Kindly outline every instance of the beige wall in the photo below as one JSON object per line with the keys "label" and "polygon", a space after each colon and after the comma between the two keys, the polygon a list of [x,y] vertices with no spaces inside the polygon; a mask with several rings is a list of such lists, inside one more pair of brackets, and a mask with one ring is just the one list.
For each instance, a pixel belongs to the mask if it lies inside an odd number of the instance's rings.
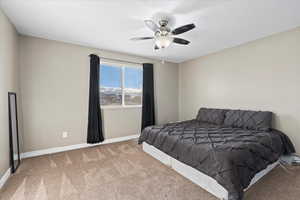
{"label": "beige wall", "polygon": [[285,132],[292,139],[299,153],[300,149],[300,28],[294,30],[269,37],[237,47],[225,50],[218,53],[199,58],[191,61],[180,64],[179,75],[179,107],[180,119],[190,119],[195,117],[197,110],[201,107],[235,108],[258,110],[268,110],[273,111],[276,115],[274,122],[275,127]]}
{"label": "beige wall", "polygon": [[[20,98],[18,87],[19,89],[18,78],[18,36],[14,26],[10,23],[8,19],[0,9],[0,178],[9,167],[10,163],[9,152],[9,139],[8,116],[8,93],[9,91],[18,93],[17,94]],[[19,123],[21,120],[19,116]],[[19,112],[21,109],[19,106]]]}
{"label": "beige wall", "polygon": [[[156,104],[156,115],[158,123],[164,123],[170,121],[174,121],[178,119],[178,64],[167,63],[163,65],[157,61],[121,54],[93,49],[85,47],[47,40],[24,36],[20,36],[20,52],[21,84],[24,124],[24,152],[60,146],[77,144],[86,142],[86,138],[88,107],[89,69],[89,54],[95,53],[101,56],[130,61],[135,62],[150,62],[155,63],[154,68]],[[141,108],[130,108],[126,109],[103,109],[105,138],[113,138],[136,134],[140,133],[141,115]],[[61,136],[63,131],[69,131],[69,137],[63,140]]]}

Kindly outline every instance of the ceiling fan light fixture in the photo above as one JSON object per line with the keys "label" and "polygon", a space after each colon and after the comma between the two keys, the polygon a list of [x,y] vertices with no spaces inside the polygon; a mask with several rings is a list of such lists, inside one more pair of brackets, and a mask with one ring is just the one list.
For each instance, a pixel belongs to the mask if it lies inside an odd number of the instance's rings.
{"label": "ceiling fan light fixture", "polygon": [[173,41],[173,38],[169,36],[157,36],[155,39],[155,45],[160,49],[166,48],[170,46],[170,45]]}

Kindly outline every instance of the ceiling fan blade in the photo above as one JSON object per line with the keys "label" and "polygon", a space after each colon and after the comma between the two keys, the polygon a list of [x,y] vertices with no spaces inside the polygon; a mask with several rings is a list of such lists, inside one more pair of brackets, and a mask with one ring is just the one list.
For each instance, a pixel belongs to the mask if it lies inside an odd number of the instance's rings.
{"label": "ceiling fan blade", "polygon": [[173,41],[175,43],[183,45],[187,45],[191,42],[190,41],[180,38],[174,38]]}
{"label": "ceiling fan blade", "polygon": [[154,47],[155,50],[158,50],[159,48],[156,44]]}
{"label": "ceiling fan blade", "polygon": [[193,24],[188,24],[177,28],[172,31],[172,34],[175,35],[181,34],[188,31],[193,30],[191,29],[195,28],[195,25]]}
{"label": "ceiling fan blade", "polygon": [[145,40],[154,39],[154,37],[135,37],[130,39],[130,40],[134,41]]}
{"label": "ceiling fan blade", "polygon": [[154,21],[150,20],[144,20],[145,25],[154,32],[156,32],[159,28],[159,27]]}

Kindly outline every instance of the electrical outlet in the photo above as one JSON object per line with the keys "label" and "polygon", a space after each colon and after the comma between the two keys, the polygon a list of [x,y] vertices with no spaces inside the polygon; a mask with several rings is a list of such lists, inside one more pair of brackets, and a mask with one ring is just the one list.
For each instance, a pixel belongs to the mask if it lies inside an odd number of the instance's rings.
{"label": "electrical outlet", "polygon": [[68,136],[68,132],[64,131],[66,132],[62,132],[62,138],[67,138]]}

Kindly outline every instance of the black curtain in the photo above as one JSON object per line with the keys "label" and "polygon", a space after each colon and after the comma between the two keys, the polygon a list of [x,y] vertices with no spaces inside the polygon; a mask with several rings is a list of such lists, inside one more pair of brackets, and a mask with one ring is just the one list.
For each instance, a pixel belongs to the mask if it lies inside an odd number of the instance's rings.
{"label": "black curtain", "polygon": [[153,64],[148,63],[144,63],[143,66],[143,91],[142,110],[142,131],[145,127],[150,126],[155,124],[155,116],[154,97],[154,88],[153,69]]}
{"label": "black curtain", "polygon": [[87,143],[98,143],[104,141],[102,127],[102,121],[100,103],[99,81],[100,73],[100,59],[97,55],[91,54],[90,57],[90,78],[89,99],[89,105],[88,124]]}

